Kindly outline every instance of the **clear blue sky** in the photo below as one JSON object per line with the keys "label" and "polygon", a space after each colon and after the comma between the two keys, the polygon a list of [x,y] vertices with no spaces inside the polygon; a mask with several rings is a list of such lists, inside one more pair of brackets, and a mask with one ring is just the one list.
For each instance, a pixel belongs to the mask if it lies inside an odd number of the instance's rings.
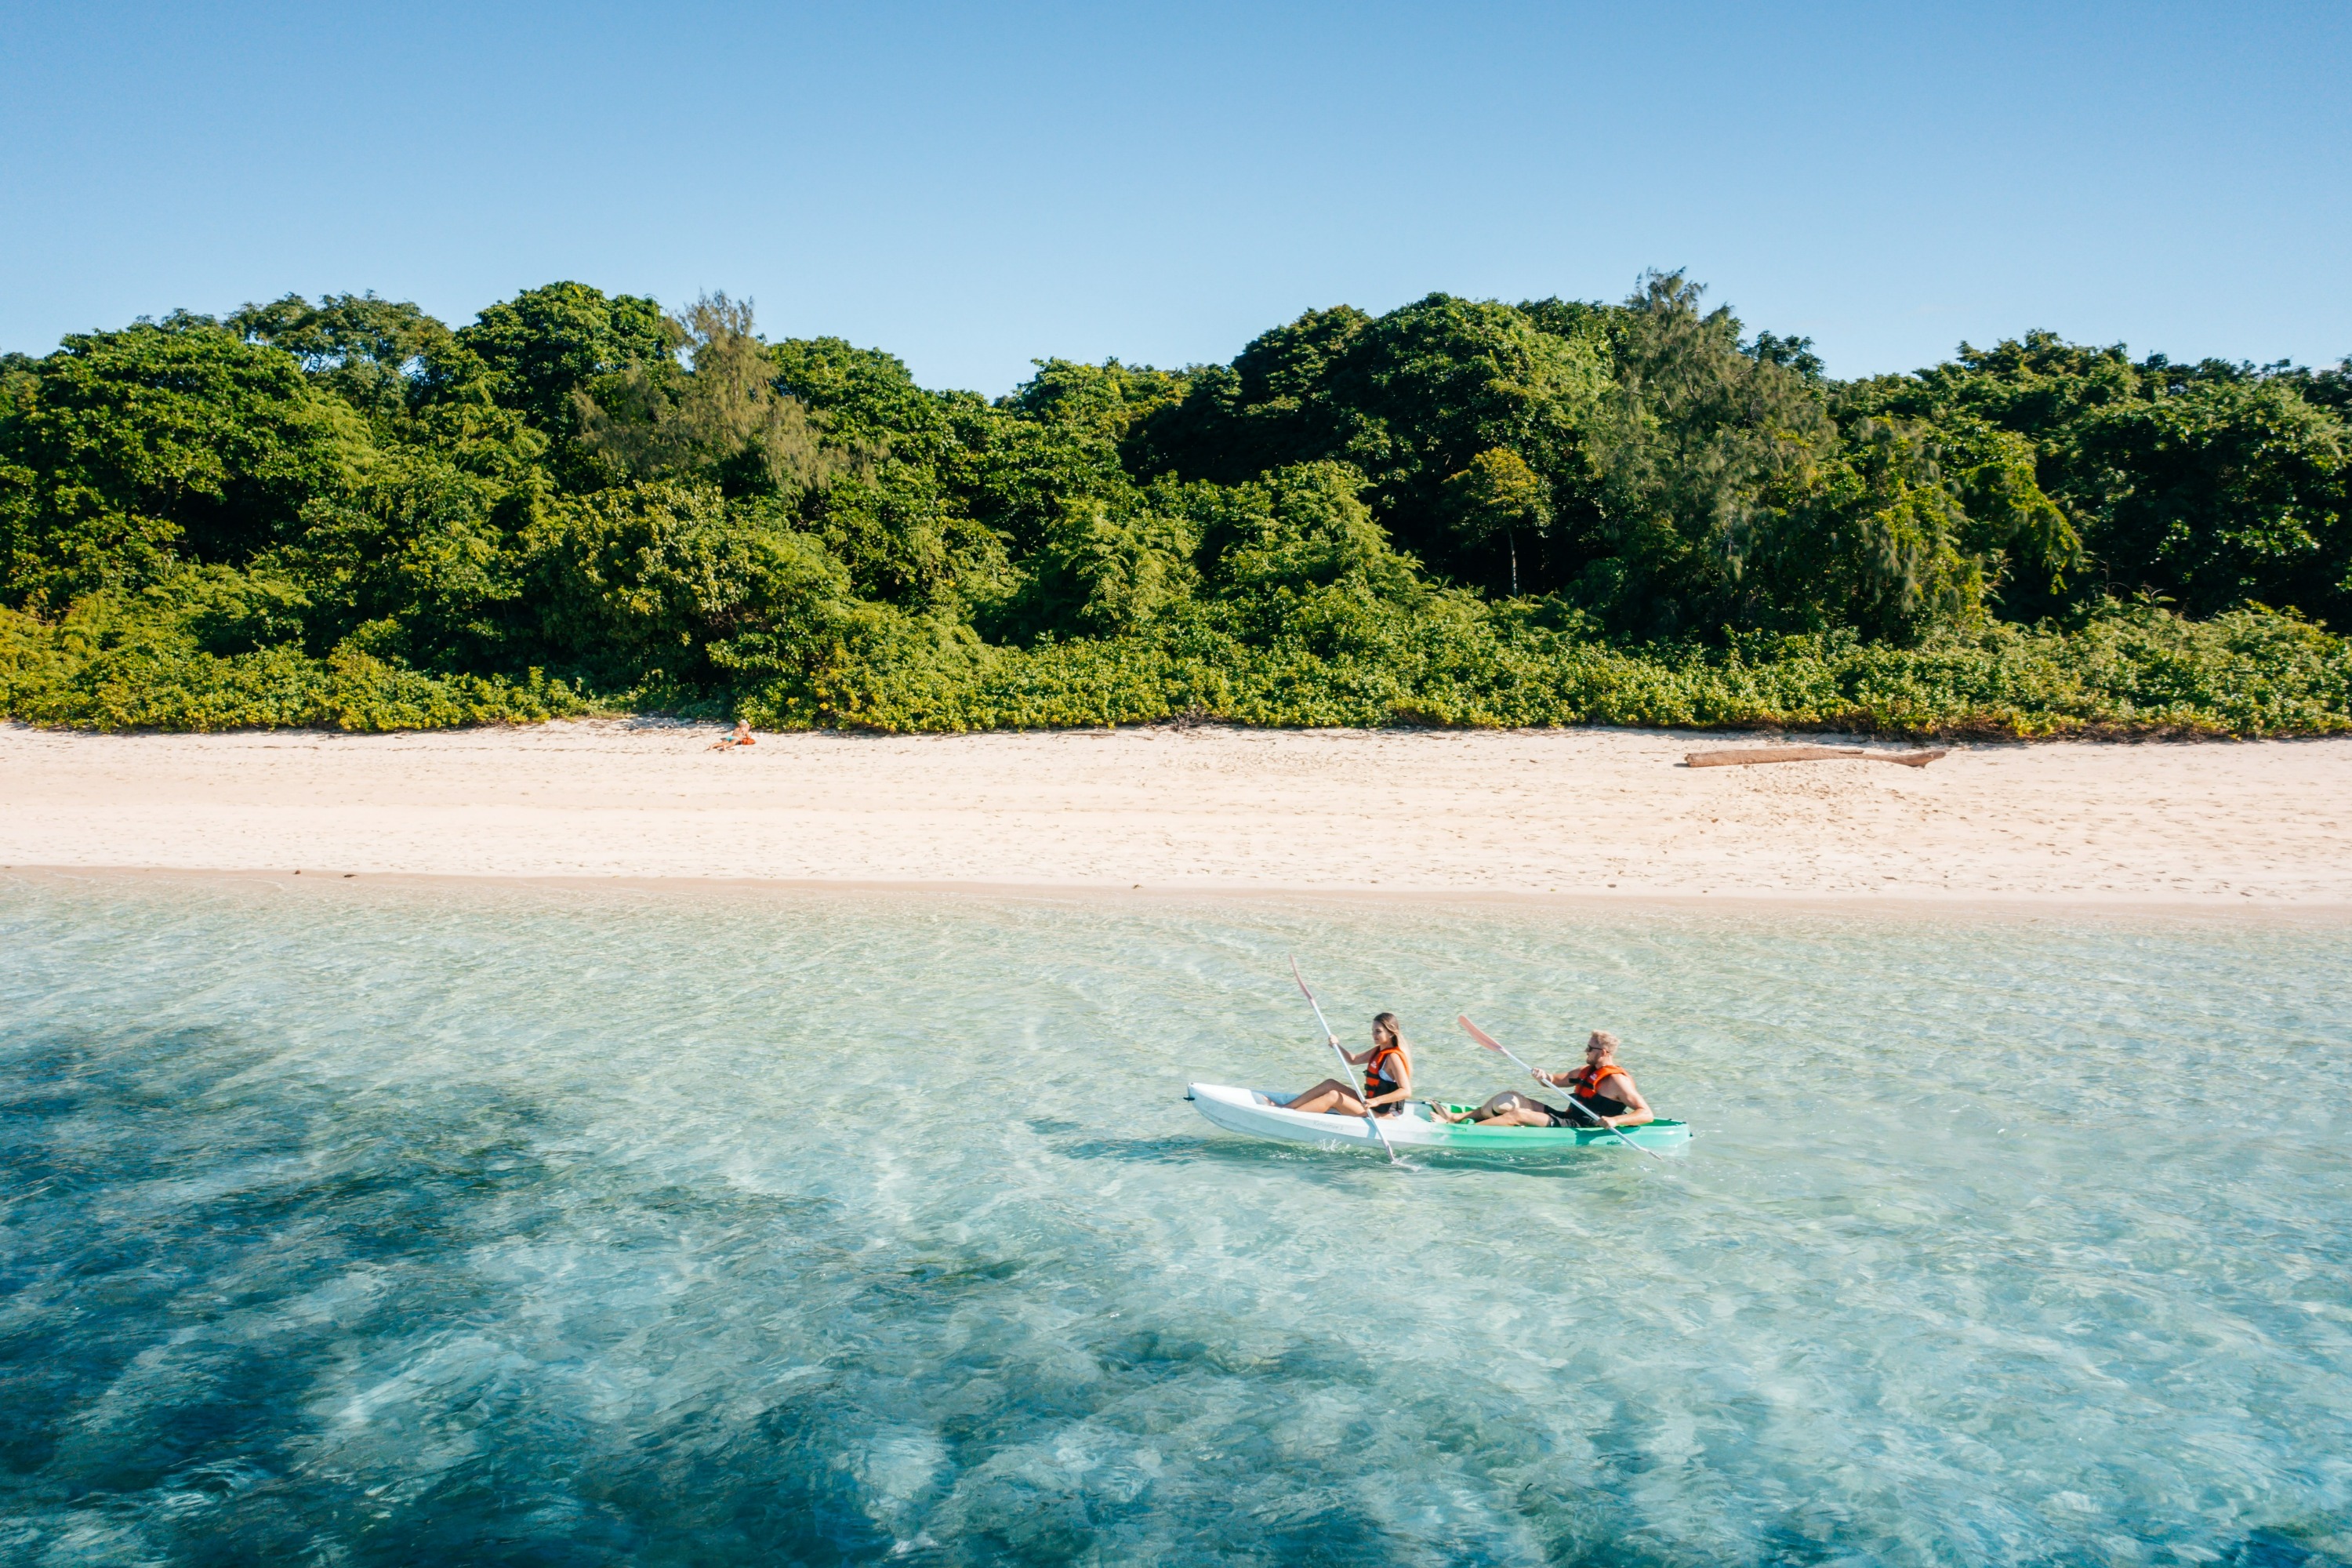
{"label": "clear blue sky", "polygon": [[1168,364],[1229,358],[1255,333],[1315,305],[1386,309],[1436,289],[1483,297],[1622,298],[1644,267],[1685,268],[1754,327],[1815,337],[1834,374],[1906,369],[2030,327],[2188,356],[2335,362],[2352,346],[2352,5],[2259,3],[1949,5],[1055,5],[157,6],[0,4],[0,347],[46,353],[62,332],[284,294],[365,289],[417,301],[455,324],[516,289],[566,278],[677,302],[708,287],[755,297],[768,335],[833,333],[898,353],[926,384],[1004,391],[1045,354]]}

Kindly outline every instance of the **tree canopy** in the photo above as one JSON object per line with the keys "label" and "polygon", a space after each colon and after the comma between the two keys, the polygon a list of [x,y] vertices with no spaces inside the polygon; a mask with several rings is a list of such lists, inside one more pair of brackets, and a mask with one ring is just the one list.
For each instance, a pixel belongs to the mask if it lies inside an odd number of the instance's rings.
{"label": "tree canopy", "polygon": [[[251,304],[220,320],[180,312],[0,362],[0,680],[17,716],[88,723],[442,722],[624,705],[903,729],[1217,713],[1260,721],[1552,722],[1609,714],[1591,681],[1641,687],[1637,721],[1863,723],[1895,728],[2335,728],[2344,715],[2342,623],[2352,608],[2351,369],[2173,362],[2032,331],[1913,374],[1835,382],[1805,340],[1748,330],[1680,274],[1652,274],[1620,303],[1426,298],[1377,317],[1343,305],[1266,331],[1226,363],[1168,369],[1047,360],[1004,398],[922,389],[892,355],[829,338],[767,342],[748,302],[711,294],[675,310],[571,281],[523,291],[454,331],[414,305],[357,293]],[[2194,718],[2221,699],[2157,692],[2134,662],[2169,638],[2218,669],[2296,668],[2269,719]],[[1915,671],[1926,696],[1867,695],[1862,669]],[[2030,647],[2088,695],[2016,682]]]}

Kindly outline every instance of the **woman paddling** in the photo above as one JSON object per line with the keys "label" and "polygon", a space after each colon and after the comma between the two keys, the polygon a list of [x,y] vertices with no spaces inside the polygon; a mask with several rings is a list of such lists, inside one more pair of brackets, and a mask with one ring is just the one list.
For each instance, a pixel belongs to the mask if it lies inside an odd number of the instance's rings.
{"label": "woman paddling", "polygon": [[[1304,1112],[1363,1117],[1368,1111],[1381,1117],[1396,1115],[1412,1092],[1412,1062],[1395,1014],[1383,1012],[1371,1020],[1372,1044],[1364,1053],[1342,1053],[1348,1062],[1365,1068],[1360,1088],[1329,1078],[1289,1100],[1284,1109]],[[1339,1043],[1334,1036],[1329,1042],[1337,1049]]]}
{"label": "woman paddling", "polygon": [[1479,1126],[1516,1127],[1638,1126],[1656,1119],[1630,1076],[1614,1058],[1620,1042],[1612,1033],[1595,1030],[1588,1039],[1585,1067],[1562,1073],[1535,1072],[1539,1081],[1570,1090],[1571,1107],[1559,1110],[1512,1090],[1496,1094],[1475,1112],[1456,1115],[1433,1105],[1432,1114],[1446,1121],[1474,1121]]}

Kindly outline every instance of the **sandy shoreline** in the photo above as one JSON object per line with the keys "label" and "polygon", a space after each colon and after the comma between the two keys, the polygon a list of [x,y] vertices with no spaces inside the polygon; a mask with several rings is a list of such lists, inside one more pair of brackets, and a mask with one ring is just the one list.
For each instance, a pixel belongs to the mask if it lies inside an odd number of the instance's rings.
{"label": "sandy shoreline", "polygon": [[1262,732],[1208,728],[915,738],[776,735],[742,752],[709,752],[712,727],[590,721],[523,729],[363,737],[303,732],[108,736],[0,728],[0,863],[17,868],[127,868],[452,877],[747,879],[773,883],[1082,889],[1346,891],[1669,899],[2233,907],[2352,907],[2352,741],[1963,747],[1924,770],[1855,761],[1692,770],[1678,764],[1689,751],[1764,744],[1758,737],[1582,730],[1537,732]]}

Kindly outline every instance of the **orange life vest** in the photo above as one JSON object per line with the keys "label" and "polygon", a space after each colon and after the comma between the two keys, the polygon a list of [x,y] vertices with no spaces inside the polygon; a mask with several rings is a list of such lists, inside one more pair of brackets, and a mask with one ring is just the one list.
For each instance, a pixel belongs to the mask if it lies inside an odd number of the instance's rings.
{"label": "orange life vest", "polygon": [[1579,1100],[1591,1100],[1601,1098],[1617,1099],[1613,1096],[1604,1097],[1600,1094],[1600,1085],[1611,1077],[1622,1075],[1623,1070],[1620,1065],[1610,1061],[1598,1067],[1589,1065],[1576,1069],[1569,1075],[1570,1093]]}
{"label": "orange life vest", "polygon": [[1372,1098],[1391,1091],[1402,1086],[1403,1079],[1402,1076],[1393,1080],[1383,1078],[1380,1072],[1382,1066],[1391,1056],[1402,1058],[1402,1047],[1392,1044],[1376,1049],[1372,1058],[1364,1065],[1364,1095],[1368,1103]]}

